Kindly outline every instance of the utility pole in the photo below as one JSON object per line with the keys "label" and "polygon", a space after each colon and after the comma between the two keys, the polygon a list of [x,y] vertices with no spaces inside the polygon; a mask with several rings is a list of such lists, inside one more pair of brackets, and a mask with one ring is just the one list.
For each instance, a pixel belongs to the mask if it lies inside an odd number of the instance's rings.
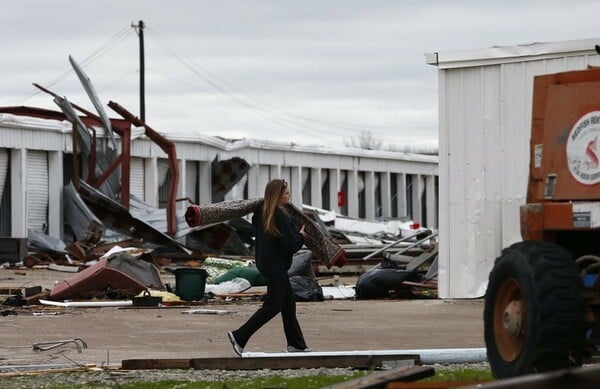
{"label": "utility pole", "polygon": [[140,116],[141,120],[145,122],[145,80],[144,47],[144,43],[143,30],[145,26],[143,21],[141,19],[137,25],[132,24],[132,26],[136,31],[139,37],[139,52],[140,74]]}

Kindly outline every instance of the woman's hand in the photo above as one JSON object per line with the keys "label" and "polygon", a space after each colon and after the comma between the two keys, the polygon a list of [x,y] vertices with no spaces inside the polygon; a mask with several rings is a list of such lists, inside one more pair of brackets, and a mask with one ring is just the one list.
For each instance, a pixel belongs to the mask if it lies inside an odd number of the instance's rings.
{"label": "woman's hand", "polygon": [[299,232],[303,237],[306,237],[305,226],[304,224],[303,224],[300,229]]}

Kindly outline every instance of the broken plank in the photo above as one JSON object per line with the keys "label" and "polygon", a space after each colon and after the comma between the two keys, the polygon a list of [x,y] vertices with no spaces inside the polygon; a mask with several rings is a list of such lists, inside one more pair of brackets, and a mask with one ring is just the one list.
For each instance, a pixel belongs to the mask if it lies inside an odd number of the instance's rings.
{"label": "broken plank", "polygon": [[265,295],[266,295],[266,291],[260,291],[258,292],[247,292],[233,293],[215,294],[214,293],[215,297],[224,298],[250,298],[261,297]]}
{"label": "broken plank", "polygon": [[0,295],[10,295],[20,293],[22,293],[23,286],[14,286],[12,287],[8,286],[3,286],[1,287],[0,288]]}
{"label": "broken plank", "polygon": [[222,315],[233,314],[236,312],[234,311],[221,310],[211,309],[189,309],[191,310],[187,310],[180,312],[183,314],[209,314]]}
{"label": "broken plank", "polygon": [[[11,377],[31,375],[37,375],[50,373],[69,372],[85,371],[90,370],[96,368],[96,364],[87,364],[83,365],[70,367],[42,368],[36,369],[36,365],[24,366],[23,365],[15,366],[15,370],[9,371],[4,371],[0,372],[0,377]],[[11,368],[11,366],[6,366],[6,368]]]}
{"label": "broken plank", "polygon": [[351,380],[328,387],[331,389],[361,389],[384,388],[389,387],[388,384],[397,381],[414,381],[433,376],[435,372],[433,367],[414,366],[410,367],[402,367],[393,369],[386,371],[373,373],[366,376]]}
{"label": "broken plank", "polygon": [[409,263],[406,266],[406,270],[413,271],[411,270],[416,270],[422,265],[426,262],[438,255],[438,253],[437,246],[435,249],[429,252],[426,252],[420,255],[414,259]]}
{"label": "broken plank", "polygon": [[9,295],[20,294],[24,297],[31,296],[42,292],[42,287],[40,286],[22,287],[24,286],[2,286],[0,289],[0,295]]}
{"label": "broken plank", "polygon": [[121,363],[121,370],[144,370],[167,369],[188,369],[192,367],[191,364],[192,359],[187,359],[137,359],[123,360]]}
{"label": "broken plank", "polygon": [[56,271],[74,273],[78,273],[80,269],[79,268],[78,266],[64,265],[60,265],[52,263],[48,265],[48,269]]}
{"label": "broken plank", "polygon": [[27,305],[36,305],[40,304],[40,300],[44,300],[48,298],[50,293],[49,291],[45,292],[29,296],[23,298],[26,302]]}
{"label": "broken plank", "polygon": [[403,281],[402,284],[403,285],[411,287],[423,288],[428,289],[436,289],[438,288],[438,284],[433,282],[426,283],[422,283],[409,281]]}
{"label": "broken plank", "polygon": [[481,385],[492,381],[450,381],[428,382],[397,382],[391,382],[387,384],[386,389],[443,389],[458,388],[475,387],[479,388]]}
{"label": "broken plank", "polygon": [[259,358],[237,357],[182,359],[131,359],[122,361],[122,369],[128,370],[189,368],[198,369],[242,370],[273,369],[328,368],[342,368],[371,369],[378,366],[387,361],[400,360],[417,362],[419,358],[417,355],[376,355],[324,356],[301,356],[295,355],[291,357],[269,358]]}

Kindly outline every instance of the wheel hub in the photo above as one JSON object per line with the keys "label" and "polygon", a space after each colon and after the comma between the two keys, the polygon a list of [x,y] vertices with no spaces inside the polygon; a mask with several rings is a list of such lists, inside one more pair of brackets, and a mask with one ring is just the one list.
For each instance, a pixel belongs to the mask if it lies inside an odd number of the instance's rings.
{"label": "wheel hub", "polygon": [[503,323],[504,327],[512,339],[518,337],[521,330],[522,323],[521,306],[521,302],[516,300],[512,300],[506,307],[503,313]]}
{"label": "wheel hub", "polygon": [[493,327],[496,348],[503,361],[510,362],[515,361],[522,351],[525,338],[524,326],[527,321],[527,308],[524,301],[519,282],[515,278],[509,277],[503,280],[498,287],[498,291],[494,302]]}

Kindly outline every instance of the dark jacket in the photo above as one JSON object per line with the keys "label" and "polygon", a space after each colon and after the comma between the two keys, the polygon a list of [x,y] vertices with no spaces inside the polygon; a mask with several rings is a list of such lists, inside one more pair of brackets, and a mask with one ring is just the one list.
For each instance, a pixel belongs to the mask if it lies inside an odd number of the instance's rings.
{"label": "dark jacket", "polygon": [[275,220],[278,229],[283,236],[273,236],[265,232],[262,215],[262,207],[259,207],[254,213],[252,220],[253,229],[255,234],[255,250],[256,264],[258,269],[265,277],[282,276],[287,276],[287,271],[291,266],[293,254],[299,250],[303,244],[303,237],[298,231],[292,223],[291,219],[279,208],[276,209]]}

